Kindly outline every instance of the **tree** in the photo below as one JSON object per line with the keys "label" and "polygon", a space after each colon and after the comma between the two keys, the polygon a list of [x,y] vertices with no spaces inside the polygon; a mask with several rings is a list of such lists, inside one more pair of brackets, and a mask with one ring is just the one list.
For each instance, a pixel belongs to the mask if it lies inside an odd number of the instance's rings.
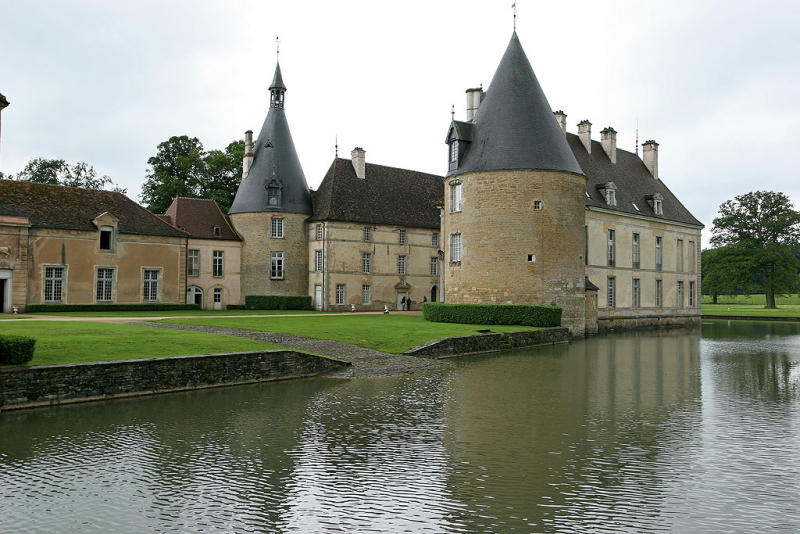
{"label": "tree", "polygon": [[107,189],[123,193],[127,191],[113,182],[108,175],[99,175],[93,167],[83,162],[78,162],[71,165],[62,159],[33,158],[26,165],[24,169],[17,174],[16,179],[20,181],[27,181],[36,183],[93,189]]}
{"label": "tree", "polygon": [[158,145],[157,154],[147,160],[150,166],[145,183],[142,189],[141,199],[153,213],[164,213],[176,196],[214,199],[225,213],[230,207],[237,189],[241,172],[241,165],[244,154],[244,141],[234,141],[223,150],[205,151],[202,144],[196,137],[174,136]]}
{"label": "tree", "polygon": [[751,293],[757,287],[752,275],[754,268],[751,255],[748,250],[734,246],[721,247],[703,250],[701,254],[702,272],[701,285],[703,294],[712,296],[713,302],[716,305],[719,295],[735,295]]}
{"label": "tree", "polygon": [[737,196],[720,205],[719,216],[713,220],[711,244],[719,247],[730,246],[736,247],[740,254],[746,254],[749,258],[750,279],[757,283],[765,292],[767,308],[775,308],[775,295],[795,291],[798,286],[798,267],[800,263],[792,250],[800,238],[800,212],[795,210],[787,196],[782,193],[766,191],[757,191]]}

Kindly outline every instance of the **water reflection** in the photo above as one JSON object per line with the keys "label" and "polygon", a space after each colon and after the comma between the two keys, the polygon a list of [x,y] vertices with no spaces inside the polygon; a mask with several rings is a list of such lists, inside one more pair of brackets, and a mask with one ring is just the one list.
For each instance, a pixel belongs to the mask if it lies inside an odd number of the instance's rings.
{"label": "water reflection", "polygon": [[295,532],[449,532],[702,531],[800,530],[800,451],[800,400],[797,396],[800,324],[736,325],[723,321],[706,324],[702,332],[673,332],[603,337],[542,350],[460,360],[451,372],[419,376],[347,381],[324,379],[247,386],[0,415],[0,532],[201,532],[262,531]]}

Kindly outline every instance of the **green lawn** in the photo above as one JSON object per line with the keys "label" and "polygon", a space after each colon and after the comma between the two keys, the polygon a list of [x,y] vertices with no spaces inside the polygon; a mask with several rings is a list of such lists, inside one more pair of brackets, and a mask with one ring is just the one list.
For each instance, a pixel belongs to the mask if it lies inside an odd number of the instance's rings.
{"label": "green lawn", "polygon": [[710,315],[741,316],[772,317],[800,317],[800,304],[778,304],[778,309],[765,309],[763,302],[758,304],[712,304],[702,303],[702,313]]}
{"label": "green lawn", "polygon": [[32,365],[75,363],[158,357],[238,352],[282,348],[274,345],[232,336],[173,330],[141,326],[86,322],[22,321],[0,325],[0,334],[29,336],[37,339]]}
{"label": "green lawn", "polygon": [[345,314],[335,316],[240,318],[202,318],[166,319],[162,321],[172,323],[236,328],[272,332],[289,333],[318,338],[334,340],[391,353],[400,353],[408,349],[442,338],[475,335],[477,329],[490,329],[495,332],[529,330],[533,327],[492,325],[488,326],[428,322],[421,315]]}
{"label": "green lawn", "polygon": [[111,311],[105,312],[101,311],[83,312],[78,311],[72,312],[37,312],[25,314],[29,316],[43,315],[56,317],[61,316],[84,317],[169,317],[192,316],[229,316],[252,315],[282,315],[286,314],[295,315],[321,313],[313,310],[174,310],[172,311]]}
{"label": "green lawn", "polygon": [[[763,307],[765,304],[765,295],[761,294],[754,295],[718,295],[718,304],[725,304],[748,305],[755,306],[759,305]],[[776,296],[776,303],[778,306],[790,304],[795,305],[800,305],[800,294],[792,294],[790,295]],[[712,296],[703,294],[701,302],[703,306],[712,303]]]}

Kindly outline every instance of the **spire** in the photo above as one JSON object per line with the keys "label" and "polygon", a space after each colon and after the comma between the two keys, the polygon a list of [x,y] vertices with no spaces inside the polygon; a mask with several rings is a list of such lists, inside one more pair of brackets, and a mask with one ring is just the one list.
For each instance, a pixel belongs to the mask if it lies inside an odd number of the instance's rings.
{"label": "spire", "polygon": [[468,143],[457,169],[451,170],[449,175],[495,170],[520,169],[564,171],[583,174],[550,107],[518,38],[514,32],[485,96],[474,117],[472,140]]}
{"label": "spire", "polygon": [[276,108],[284,108],[284,94],[287,89],[282,79],[280,64],[276,62],[276,68],[272,83],[269,88],[271,95],[270,106]]}

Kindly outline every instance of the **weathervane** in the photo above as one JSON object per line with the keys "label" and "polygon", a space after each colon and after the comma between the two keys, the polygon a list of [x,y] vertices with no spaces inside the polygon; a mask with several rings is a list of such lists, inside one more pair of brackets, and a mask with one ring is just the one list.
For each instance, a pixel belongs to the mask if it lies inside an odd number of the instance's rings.
{"label": "weathervane", "polygon": [[513,23],[514,33],[516,30],[516,23],[517,13],[516,2],[515,0],[512,4],[513,14]]}
{"label": "weathervane", "polygon": [[638,157],[638,149],[639,143],[638,141],[639,137],[638,120],[638,116],[636,119],[636,132],[635,149],[635,153]]}
{"label": "weathervane", "polygon": [[451,120],[454,120],[454,112],[455,114],[454,107],[454,103],[451,108]]}
{"label": "weathervane", "polygon": [[279,59],[280,49],[280,45],[279,36],[276,36],[276,40],[275,38],[276,44],[276,54],[278,61]]}
{"label": "weathervane", "polygon": [[335,139],[335,157],[338,158],[338,134],[336,134]]}

